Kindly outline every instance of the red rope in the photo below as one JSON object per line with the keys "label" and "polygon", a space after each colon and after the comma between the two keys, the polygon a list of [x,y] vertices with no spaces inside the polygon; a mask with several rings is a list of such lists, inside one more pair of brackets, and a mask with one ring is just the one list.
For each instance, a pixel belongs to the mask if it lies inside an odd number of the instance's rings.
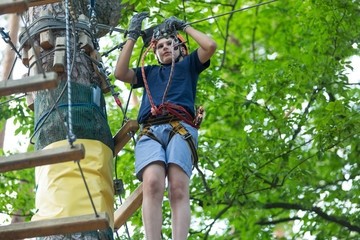
{"label": "red rope", "polygon": [[152,115],[156,115],[158,114],[158,110],[153,102],[150,92],[147,82],[145,74],[144,65],[144,60],[146,55],[149,51],[151,47],[155,46],[155,40],[152,40],[151,44],[150,45],[146,50],[142,58],[142,61],[141,65],[142,75],[146,90],[152,107],[151,110]]}
{"label": "red rope", "polygon": [[[144,84],[152,107],[151,106],[151,111],[152,115],[160,115],[166,112],[168,112],[176,116],[186,123],[197,129],[201,128],[200,127],[199,125],[195,125],[193,121],[193,117],[181,106],[167,102],[165,102],[165,100],[172,78],[174,70],[175,62],[174,39],[172,42],[172,64],[169,78],[165,91],[162,101],[162,104],[157,108],[154,103],[149,89],[145,74],[144,65],[144,60],[146,55],[149,51],[151,47],[155,46],[157,40],[153,39],[152,40],[150,45],[147,49],[142,57],[141,67]],[[186,117],[183,116],[183,115],[176,111],[177,110],[181,111],[185,113]],[[176,45],[179,46],[180,44]]]}

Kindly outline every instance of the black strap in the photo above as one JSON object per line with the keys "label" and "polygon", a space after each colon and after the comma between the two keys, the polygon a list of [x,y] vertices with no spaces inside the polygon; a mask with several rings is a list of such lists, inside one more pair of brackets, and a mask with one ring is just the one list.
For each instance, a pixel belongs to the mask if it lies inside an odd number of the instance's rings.
{"label": "black strap", "polygon": [[196,146],[191,134],[187,131],[185,127],[179,122],[173,122],[171,123],[170,123],[173,127],[170,133],[169,139],[169,143],[171,141],[172,137],[179,133],[182,137],[187,143],[191,152],[192,157],[193,161],[193,167],[197,166],[198,162],[198,156]]}
{"label": "black strap", "polygon": [[139,141],[141,137],[145,135],[146,136],[147,136],[156,141],[160,144],[161,144],[162,147],[165,151],[166,149],[166,147],[160,142],[161,141],[157,139],[159,138],[156,138],[154,134],[150,131],[149,130],[150,126],[149,126],[145,128],[141,131],[141,132],[138,138]]}

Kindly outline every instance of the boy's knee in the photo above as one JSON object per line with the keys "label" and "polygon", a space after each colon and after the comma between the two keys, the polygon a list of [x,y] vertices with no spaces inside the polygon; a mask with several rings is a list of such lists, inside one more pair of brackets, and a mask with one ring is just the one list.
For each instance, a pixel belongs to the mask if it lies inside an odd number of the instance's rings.
{"label": "boy's knee", "polygon": [[176,201],[180,201],[184,199],[188,199],[189,195],[189,191],[188,187],[184,184],[178,183],[172,183],[169,187],[169,200],[174,202]]}
{"label": "boy's knee", "polygon": [[164,181],[162,181],[156,176],[151,176],[145,180],[144,181],[144,191],[148,193],[149,195],[154,196],[163,196],[165,189],[165,185]]}

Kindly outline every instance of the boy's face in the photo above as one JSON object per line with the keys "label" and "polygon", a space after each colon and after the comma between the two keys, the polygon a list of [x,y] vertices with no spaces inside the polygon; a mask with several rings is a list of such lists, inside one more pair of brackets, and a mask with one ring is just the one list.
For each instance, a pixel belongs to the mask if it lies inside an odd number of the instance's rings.
{"label": "boy's face", "polygon": [[[173,38],[167,38],[169,39],[163,38],[161,38],[158,42],[156,46],[156,54],[159,60],[162,64],[170,64],[172,61],[172,51],[171,46]],[[179,56],[180,52],[178,51],[178,47],[176,47],[175,50],[175,59]],[[180,61],[184,58],[181,57],[179,61]],[[184,51],[184,48],[181,48],[182,51]]]}

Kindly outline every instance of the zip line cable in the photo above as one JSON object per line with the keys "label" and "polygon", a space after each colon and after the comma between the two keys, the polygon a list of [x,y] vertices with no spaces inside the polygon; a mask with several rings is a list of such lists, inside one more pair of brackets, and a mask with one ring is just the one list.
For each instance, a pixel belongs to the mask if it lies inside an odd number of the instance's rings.
{"label": "zip line cable", "polygon": [[186,23],[186,25],[190,25],[204,21],[205,21],[216,18],[230,14],[246,10],[263,5],[264,5],[274,2],[279,1],[277,0],[273,0],[269,1],[262,3],[251,6],[236,10],[232,11],[222,14],[217,15],[203,19],[191,22],[190,23]]}
{"label": "zip line cable", "polygon": [[27,96],[25,95],[27,94],[23,94],[23,95],[15,97],[11,99],[5,100],[7,101],[0,102],[0,109],[1,111],[1,106],[12,101],[20,99]]}

